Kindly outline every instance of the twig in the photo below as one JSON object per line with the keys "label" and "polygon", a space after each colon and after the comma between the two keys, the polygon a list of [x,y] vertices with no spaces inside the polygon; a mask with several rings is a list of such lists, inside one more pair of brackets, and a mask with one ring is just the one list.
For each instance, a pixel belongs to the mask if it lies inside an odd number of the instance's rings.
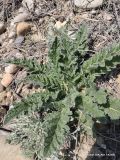
{"label": "twig", "polygon": [[12,130],[0,127],[0,130],[11,133],[12,131]]}
{"label": "twig", "polygon": [[120,143],[120,141],[110,137],[108,137],[104,135],[97,131],[96,130],[97,134],[98,134],[103,137],[113,141],[116,142]]}

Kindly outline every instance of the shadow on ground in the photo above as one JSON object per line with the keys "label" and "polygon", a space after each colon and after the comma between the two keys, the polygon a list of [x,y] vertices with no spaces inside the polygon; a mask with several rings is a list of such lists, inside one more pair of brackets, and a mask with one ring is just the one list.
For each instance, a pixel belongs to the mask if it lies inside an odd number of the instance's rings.
{"label": "shadow on ground", "polygon": [[116,121],[112,121],[104,125],[101,125],[97,124],[97,127],[95,123],[93,127],[93,133],[95,128],[96,132],[96,135],[94,135],[96,139],[96,142],[95,142],[87,156],[86,160],[120,160],[120,120],[114,120]]}

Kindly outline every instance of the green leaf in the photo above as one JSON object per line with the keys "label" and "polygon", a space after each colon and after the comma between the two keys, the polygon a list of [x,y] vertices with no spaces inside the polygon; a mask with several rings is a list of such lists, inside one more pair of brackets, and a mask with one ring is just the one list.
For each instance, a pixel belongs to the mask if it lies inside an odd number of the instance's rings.
{"label": "green leaf", "polygon": [[87,41],[87,28],[84,26],[82,26],[76,34],[76,38],[73,43],[74,47],[74,52],[77,51],[79,51],[81,55],[83,55],[87,52],[85,51],[88,50]]}
{"label": "green leaf", "polygon": [[104,89],[98,88],[100,89],[97,89],[93,86],[88,89],[87,90],[88,95],[92,97],[95,103],[96,102],[99,104],[103,104],[107,103],[107,93]]}
{"label": "green leaf", "polygon": [[76,97],[80,95],[80,94],[75,88],[71,88],[69,92],[68,93],[68,94],[64,100],[63,101],[63,102],[66,106],[71,107],[75,106],[75,101]]}
{"label": "green leaf", "polygon": [[61,145],[65,144],[64,143],[65,137],[69,130],[67,124],[67,123],[69,120],[69,115],[71,115],[70,108],[66,107],[62,104],[61,105],[61,110],[57,112],[53,112],[49,114],[45,117],[45,122],[44,120],[43,125],[45,129],[46,135],[45,139],[44,156],[47,157],[53,154],[60,149]]}
{"label": "green leaf", "polygon": [[60,53],[59,42],[58,38],[56,37],[52,45],[52,46],[49,51],[49,56],[51,60],[51,61],[55,66],[56,67],[57,67],[60,54],[58,53]]}
{"label": "green leaf", "polygon": [[116,120],[120,118],[120,99],[115,99],[117,98],[110,97],[109,100],[109,105],[108,103],[109,106],[105,108],[105,113],[109,115],[110,116],[112,120]]}
{"label": "green leaf", "polygon": [[115,44],[117,45],[114,45],[108,49],[109,48],[105,49],[104,49],[100,52],[93,55],[93,56],[83,63],[82,70],[83,74],[92,74],[94,75],[94,79],[98,76],[99,76],[108,72],[112,69],[116,67],[116,65],[120,63],[120,44]]}
{"label": "green leaf", "polygon": [[43,99],[46,100],[48,99],[50,95],[49,94],[48,92],[42,93],[42,92],[40,93],[35,93],[31,95],[24,99],[21,100],[23,101],[14,104],[14,106],[13,104],[14,108],[10,109],[5,117],[5,121],[4,122],[5,124],[8,123],[8,122],[22,113],[29,110],[31,108],[36,108],[38,105],[40,109],[42,107],[43,101],[42,101]]}
{"label": "green leaf", "polygon": [[[82,125],[88,133],[92,132],[93,118],[94,120],[99,119],[104,120],[108,113],[111,117],[111,118],[116,119],[120,116],[119,101],[110,97],[105,90],[96,88],[95,80],[97,77],[110,71],[114,68],[120,63],[120,44],[118,44],[94,54],[90,57],[86,56],[88,48],[87,43],[87,35],[86,28],[82,26],[77,34],[76,39],[69,38],[67,31],[61,30],[58,33],[56,30],[56,38],[53,36],[54,41],[49,49],[48,59],[48,63],[42,64],[44,63],[38,64],[36,60],[28,60],[25,58],[21,60],[14,60],[10,62],[18,65],[21,67],[25,67],[28,72],[27,79],[41,86],[45,89],[45,93],[36,93],[24,99],[20,102],[14,104],[15,107],[13,109],[9,110],[5,118],[5,123],[10,121],[13,118],[18,116],[23,113],[28,117],[29,113],[34,114],[39,118],[37,126],[39,129],[35,131],[39,131],[42,126],[45,132],[45,135],[43,135],[44,145],[42,150],[36,152],[33,148],[39,144],[36,143],[39,136],[32,137],[32,143],[30,143],[30,148],[32,148],[32,154],[35,155],[36,153],[36,159],[40,159],[41,154],[45,154],[41,157],[48,157],[55,153],[60,149],[64,142],[66,136],[69,131],[68,126],[69,118],[71,115],[72,119],[79,119],[78,110],[80,110],[80,125]],[[24,139],[27,145],[29,137],[22,139],[21,135],[21,140],[23,143]],[[39,119],[41,122],[41,127],[39,127]],[[33,125],[30,130],[35,127]],[[72,116],[71,111],[73,111],[73,115]],[[30,122],[28,124],[28,131]]]}
{"label": "green leaf", "polygon": [[105,104],[107,101],[107,94],[103,89],[99,89],[96,93],[94,97],[95,97],[95,99],[98,104]]}
{"label": "green leaf", "polygon": [[92,117],[96,117],[94,118],[106,116],[104,114],[104,111],[100,110],[102,109],[100,108],[99,107],[95,102],[94,103],[91,97],[89,96],[85,96],[87,95],[83,96],[82,97],[82,103],[83,103],[81,108],[86,115],[90,115]]}
{"label": "green leaf", "polygon": [[85,131],[88,133],[86,134],[93,135],[92,129],[93,127],[93,121],[91,116],[84,114],[85,113],[80,110],[79,113],[79,118],[80,124],[82,127],[84,132]]}
{"label": "green leaf", "polygon": [[18,65],[18,66],[27,68],[28,70],[32,72],[32,71],[36,71],[40,70],[42,65],[38,64],[36,60],[34,59],[29,59],[26,58],[22,59],[18,59],[8,60],[7,63],[10,63]]}

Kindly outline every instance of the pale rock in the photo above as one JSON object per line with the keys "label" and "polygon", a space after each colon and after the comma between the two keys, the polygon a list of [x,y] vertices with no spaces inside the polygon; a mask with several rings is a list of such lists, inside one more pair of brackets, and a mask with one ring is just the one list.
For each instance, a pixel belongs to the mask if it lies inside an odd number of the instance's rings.
{"label": "pale rock", "polygon": [[30,10],[30,11],[34,9],[34,0],[23,0],[22,3],[23,7],[24,7]]}
{"label": "pale rock", "polygon": [[23,13],[18,14],[16,17],[15,16],[11,23],[11,26],[15,24],[16,23],[28,20],[30,16],[29,13],[25,12]]}
{"label": "pale rock", "polygon": [[74,0],[74,4],[78,7],[83,8],[95,8],[101,6],[103,4],[103,0],[90,0],[92,1],[86,0]]}
{"label": "pale rock", "polygon": [[40,13],[40,9],[38,7],[35,11],[35,12],[39,17]]}
{"label": "pale rock", "polygon": [[9,42],[9,44],[13,44],[14,40],[12,39],[10,39]]}
{"label": "pale rock", "polygon": [[113,17],[112,15],[108,13],[104,13],[103,16],[104,20],[109,21],[111,21]]}
{"label": "pale rock", "polygon": [[15,106],[11,105],[9,106],[9,110],[13,109]]}
{"label": "pale rock", "polygon": [[0,34],[4,33],[6,29],[4,23],[2,22],[0,22]]}
{"label": "pale rock", "polygon": [[80,16],[82,17],[80,18],[85,19],[89,18],[89,14],[87,13],[85,13]]}
{"label": "pale rock", "polygon": [[8,36],[9,39],[13,38],[13,36],[14,38],[16,34],[15,31],[11,31]]}
{"label": "pale rock", "polygon": [[97,11],[96,13],[96,10],[92,9],[91,13],[92,15],[96,15]]}
{"label": "pale rock", "polygon": [[10,64],[9,66],[5,67],[5,73],[14,74],[18,71],[18,66],[14,64]]}
{"label": "pale rock", "polygon": [[13,80],[14,79],[12,74],[6,73],[3,75],[3,80],[2,78],[1,83],[4,87],[8,87],[11,83]]}
{"label": "pale rock", "polygon": [[25,22],[22,22],[18,23],[16,28],[17,36],[23,36],[28,32],[31,30],[31,25],[29,23]]}
{"label": "pale rock", "polygon": [[18,36],[15,40],[14,44],[18,47],[20,47],[22,44],[24,40],[24,36]]}
{"label": "pale rock", "polygon": [[64,24],[68,23],[65,21],[63,22],[57,21],[55,25],[55,28],[59,30],[60,29],[66,25]]}
{"label": "pale rock", "polygon": [[24,57],[22,53],[18,52],[17,52],[15,56],[15,57],[19,59],[23,59]]}
{"label": "pale rock", "polygon": [[113,83],[113,79],[110,79],[109,82],[111,85]]}
{"label": "pale rock", "polygon": [[26,12],[26,9],[24,7],[20,7],[18,11],[18,13],[22,13]]}

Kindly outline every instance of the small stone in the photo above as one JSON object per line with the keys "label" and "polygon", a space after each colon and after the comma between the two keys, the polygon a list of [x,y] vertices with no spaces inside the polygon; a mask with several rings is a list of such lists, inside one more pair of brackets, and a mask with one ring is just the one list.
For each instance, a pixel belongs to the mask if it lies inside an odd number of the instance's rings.
{"label": "small stone", "polygon": [[11,23],[11,26],[15,24],[15,23],[22,22],[28,19],[29,19],[30,16],[29,13],[25,12],[23,13],[18,14],[16,17],[15,16]]}
{"label": "small stone", "polygon": [[91,13],[92,15],[96,15],[97,11],[96,13],[96,10],[92,9]]}
{"label": "small stone", "polygon": [[4,33],[6,29],[4,23],[2,22],[0,22],[0,34]]}
{"label": "small stone", "polygon": [[106,13],[105,12],[103,16],[104,20],[109,21],[111,21],[113,17],[112,16],[111,14]]}
{"label": "small stone", "polygon": [[89,18],[89,14],[87,13],[85,13],[80,16],[82,17],[80,18],[85,19]]}
{"label": "small stone", "polygon": [[90,8],[95,8],[101,6],[103,4],[103,0],[94,0],[90,1],[86,0],[74,0],[74,4],[78,7],[83,8],[87,8],[85,9]]}
{"label": "small stone", "polygon": [[29,23],[25,22],[22,22],[18,23],[18,24],[16,28],[17,36],[23,35],[21,36],[24,36],[29,30],[30,32],[31,26]]}
{"label": "small stone", "polygon": [[113,79],[110,79],[109,82],[111,84],[114,82]]}
{"label": "small stone", "polygon": [[40,15],[40,9],[38,7],[35,11],[36,15]]}
{"label": "small stone", "polygon": [[9,110],[13,109],[15,106],[11,105],[9,106]]}
{"label": "small stone", "polygon": [[22,44],[24,40],[24,36],[18,36],[15,40],[14,44],[18,47],[20,47]]}
{"label": "small stone", "polygon": [[13,44],[14,40],[12,39],[10,39],[8,44]]}
{"label": "small stone", "polygon": [[13,31],[11,31],[8,36],[9,39],[10,37],[10,39],[14,37],[15,37],[16,33]]}
{"label": "small stone", "polygon": [[55,28],[59,30],[60,29],[66,25],[64,24],[68,23],[65,21],[63,22],[57,21],[55,25]]}
{"label": "small stone", "polygon": [[24,58],[23,54],[19,52],[17,52],[15,56],[15,58],[22,59]]}
{"label": "small stone", "polygon": [[10,64],[9,66],[5,67],[5,73],[14,74],[18,71],[18,66],[17,66],[14,64]]}
{"label": "small stone", "polygon": [[22,13],[26,12],[26,9],[24,7],[20,7],[18,10],[18,13]]}
{"label": "small stone", "polygon": [[2,78],[1,83],[4,87],[8,87],[11,83],[13,80],[14,79],[12,74],[7,73],[3,75],[3,80]]}

